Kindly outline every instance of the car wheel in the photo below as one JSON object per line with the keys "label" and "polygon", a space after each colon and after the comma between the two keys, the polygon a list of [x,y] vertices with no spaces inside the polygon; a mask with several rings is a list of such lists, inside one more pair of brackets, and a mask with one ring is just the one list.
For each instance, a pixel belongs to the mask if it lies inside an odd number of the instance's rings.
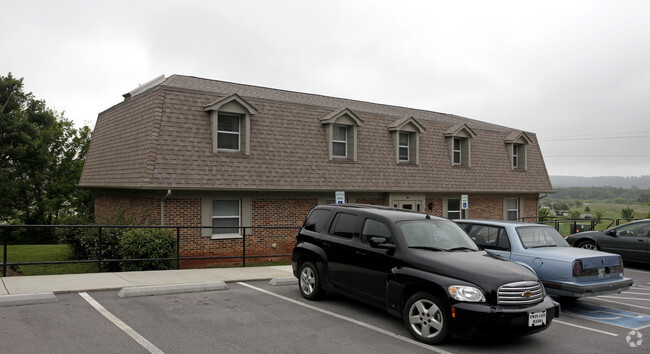
{"label": "car wheel", "polygon": [[581,241],[578,245],[579,248],[587,249],[592,250],[598,250],[597,246],[596,246],[595,242],[588,240],[584,240],[586,241]]}
{"label": "car wheel", "polygon": [[446,309],[438,298],[426,292],[418,292],[409,298],[405,304],[403,316],[404,323],[411,335],[419,341],[429,344],[437,344],[443,341],[447,336],[449,328],[449,323]]}
{"label": "car wheel", "polygon": [[307,299],[314,300],[318,298],[322,293],[320,286],[320,281],[316,267],[312,262],[306,262],[301,265],[299,276],[299,288],[302,296]]}

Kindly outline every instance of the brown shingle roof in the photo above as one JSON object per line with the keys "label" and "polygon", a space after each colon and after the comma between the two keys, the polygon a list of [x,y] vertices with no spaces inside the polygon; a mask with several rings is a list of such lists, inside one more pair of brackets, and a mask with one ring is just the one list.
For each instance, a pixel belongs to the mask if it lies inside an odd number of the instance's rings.
{"label": "brown shingle roof", "polygon": [[[315,190],[378,191],[548,192],[552,189],[535,134],[526,133],[531,142],[527,150],[527,172],[520,172],[511,170],[504,140],[522,131],[453,115],[422,110],[210,80],[185,76],[173,75],[158,85],[100,113],[79,185],[85,187],[133,188],[144,189],[247,190]],[[212,153],[211,122],[203,107],[235,93],[259,110],[251,119],[250,155]],[[358,162],[329,161],[326,134],[320,119],[346,107],[365,123],[358,130]],[[413,117],[425,130],[419,137],[419,165],[395,164],[395,149],[388,127],[402,117]],[[458,124],[465,124],[477,133],[472,143],[472,168],[451,167],[449,148],[442,133]]]}

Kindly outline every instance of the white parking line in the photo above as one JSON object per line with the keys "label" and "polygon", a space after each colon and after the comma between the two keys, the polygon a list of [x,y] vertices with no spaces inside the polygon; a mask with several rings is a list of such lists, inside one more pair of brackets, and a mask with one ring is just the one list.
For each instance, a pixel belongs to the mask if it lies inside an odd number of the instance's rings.
{"label": "white parking line", "polygon": [[[582,329],[595,332],[612,336],[618,336],[618,334],[613,333],[600,330],[592,328],[574,324],[555,319],[554,321],[553,319],[553,323],[557,323]],[[568,316],[575,317],[580,318],[580,317],[568,315],[569,314],[563,314]]]}
{"label": "white parking line", "polygon": [[164,354],[162,351],[122,321],[107,310],[100,304],[89,295],[84,292],[78,294],[83,298],[93,307],[105,317],[137,342],[147,350],[151,353]]}
{"label": "white parking line", "polygon": [[[596,297],[596,299],[607,302],[619,304],[643,309],[650,310],[650,307],[646,307],[638,305],[631,304],[622,302],[605,299],[604,299],[600,296],[598,297]],[[625,298],[621,297],[620,299],[627,299]]]}
{"label": "white parking line", "polygon": [[242,282],[238,282],[238,284],[278,298],[298,305],[313,310],[350,322],[395,338],[434,352],[441,353],[451,353],[440,349],[405,337],[366,323],[332,312],[286,297]]}
{"label": "white parking line", "polygon": [[[611,296],[601,295],[602,296],[598,296],[598,298],[604,298],[623,299],[628,300],[645,301],[650,301],[650,299],[640,298],[632,298],[615,296]],[[644,293],[643,295],[645,295]]]}

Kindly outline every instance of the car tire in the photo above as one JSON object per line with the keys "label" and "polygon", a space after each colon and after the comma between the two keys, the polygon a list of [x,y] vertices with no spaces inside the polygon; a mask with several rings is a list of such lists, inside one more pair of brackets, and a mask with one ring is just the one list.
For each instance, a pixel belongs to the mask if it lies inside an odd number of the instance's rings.
{"label": "car tire", "polygon": [[403,311],[403,320],[406,327],[410,334],[418,341],[428,344],[438,344],[445,340],[448,334],[449,328],[449,316],[446,308],[438,298],[427,292],[418,292],[411,296],[406,302]]}
{"label": "car tire", "polygon": [[598,250],[597,246],[594,241],[589,240],[585,240],[578,243],[577,247],[580,248],[592,250]]}
{"label": "car tire", "polygon": [[299,287],[301,295],[305,298],[309,300],[315,300],[320,297],[323,293],[320,286],[320,280],[318,271],[316,267],[313,263],[309,262],[304,262],[301,266],[299,274]]}

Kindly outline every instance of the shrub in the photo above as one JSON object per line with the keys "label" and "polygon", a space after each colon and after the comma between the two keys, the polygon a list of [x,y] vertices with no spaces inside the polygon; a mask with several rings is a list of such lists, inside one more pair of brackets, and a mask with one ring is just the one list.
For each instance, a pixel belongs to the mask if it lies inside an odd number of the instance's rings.
{"label": "shrub", "polygon": [[621,218],[626,219],[631,219],[635,218],[635,213],[634,209],[629,207],[626,207],[621,210]]}
{"label": "shrub", "polygon": [[[171,258],[175,256],[176,244],[176,237],[172,230],[168,229],[144,228],[138,228],[134,229],[130,229],[124,233],[119,241],[119,248],[124,259],[159,258]],[[160,270],[172,269],[173,265],[172,261],[166,260],[147,260],[149,261],[127,262],[121,262],[121,271],[129,271]]]}

